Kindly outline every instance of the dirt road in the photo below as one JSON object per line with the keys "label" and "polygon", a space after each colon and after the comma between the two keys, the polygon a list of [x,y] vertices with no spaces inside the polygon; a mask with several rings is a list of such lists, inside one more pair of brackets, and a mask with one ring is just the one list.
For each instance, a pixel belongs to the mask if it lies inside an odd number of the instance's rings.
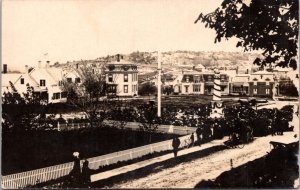
{"label": "dirt road", "polygon": [[[262,157],[268,153],[271,150],[270,141],[276,141],[288,143],[299,141],[299,121],[298,117],[294,113],[293,121],[289,124],[295,126],[294,132],[285,132],[283,136],[269,136],[257,138],[254,142],[248,144],[242,149],[234,148],[236,149],[228,149],[222,150],[201,158],[192,160],[191,162],[187,162],[181,163],[173,167],[165,169],[161,171],[156,173],[152,173],[145,177],[128,181],[122,182],[114,185],[110,188],[192,188],[199,182],[203,180],[214,179],[218,176],[223,172],[231,169],[231,166],[236,167],[244,164],[255,159]],[[297,137],[294,135],[297,134]]]}

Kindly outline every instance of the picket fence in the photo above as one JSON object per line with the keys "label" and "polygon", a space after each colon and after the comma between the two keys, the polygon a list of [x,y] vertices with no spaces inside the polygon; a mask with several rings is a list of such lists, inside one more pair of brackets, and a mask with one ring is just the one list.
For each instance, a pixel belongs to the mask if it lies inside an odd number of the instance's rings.
{"label": "picket fence", "polygon": [[[69,174],[73,167],[73,162],[72,162],[62,164],[43,168],[9,175],[6,176],[2,176],[2,188],[12,189],[23,188],[30,185],[33,185],[55,179],[65,176]],[[172,149],[172,140],[169,140],[156,143],[135,148],[121,151],[108,154],[91,158],[88,159],[89,163],[89,169],[99,169],[99,167],[116,163],[121,161],[125,161],[137,158],[151,153],[164,151]],[[180,144],[180,148],[185,145],[186,142],[190,141],[190,135],[186,135],[179,138],[182,143]]]}
{"label": "picket fence", "polygon": [[[194,127],[181,126],[165,125],[159,125],[157,130],[156,132],[168,133],[180,135],[184,135],[188,134],[193,133],[196,131],[196,128]],[[87,123],[72,123],[70,124],[59,124],[57,130],[62,131],[77,130],[75,129],[89,128],[91,124]],[[139,123],[135,122],[127,122],[124,128],[126,128],[134,130],[139,130]],[[108,121],[110,120],[106,121],[105,122],[105,123],[112,126],[113,125],[113,121]]]}

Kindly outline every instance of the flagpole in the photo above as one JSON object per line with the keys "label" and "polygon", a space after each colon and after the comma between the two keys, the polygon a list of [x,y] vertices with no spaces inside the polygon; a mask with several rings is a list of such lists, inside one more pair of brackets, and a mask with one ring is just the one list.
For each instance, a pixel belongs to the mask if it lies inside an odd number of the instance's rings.
{"label": "flagpole", "polygon": [[157,116],[160,117],[161,117],[161,53],[162,52],[158,51],[158,76],[157,78],[158,82],[158,88],[157,103],[158,101],[157,110]]}

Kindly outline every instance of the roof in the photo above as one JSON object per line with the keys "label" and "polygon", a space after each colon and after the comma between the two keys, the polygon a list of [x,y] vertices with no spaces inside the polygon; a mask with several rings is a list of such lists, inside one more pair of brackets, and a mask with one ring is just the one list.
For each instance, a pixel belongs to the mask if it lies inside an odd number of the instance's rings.
{"label": "roof", "polygon": [[273,75],[273,73],[272,72],[264,71],[266,70],[262,71],[258,71],[254,73],[251,74],[253,75]]}
{"label": "roof", "polygon": [[51,77],[57,82],[61,81],[63,79],[62,74],[62,70],[61,68],[57,68],[51,67],[52,68],[47,68],[46,70]]}
{"label": "roof", "polygon": [[9,82],[11,81],[13,84],[20,78],[22,74],[18,73],[4,73],[6,74],[2,74],[2,82],[1,80],[2,84],[2,87],[8,87],[10,86]]}
{"label": "roof", "polygon": [[245,83],[249,81],[250,76],[248,75],[239,75],[234,77],[233,76],[232,82]]}
{"label": "roof", "polygon": [[205,69],[205,67],[201,64],[200,63],[196,65],[195,68],[196,69]]}
{"label": "roof", "polygon": [[132,64],[136,65],[132,62],[130,62],[123,59],[119,60],[121,61],[117,61],[109,62],[108,65],[110,64],[119,65],[125,65],[127,64],[132,65]]}

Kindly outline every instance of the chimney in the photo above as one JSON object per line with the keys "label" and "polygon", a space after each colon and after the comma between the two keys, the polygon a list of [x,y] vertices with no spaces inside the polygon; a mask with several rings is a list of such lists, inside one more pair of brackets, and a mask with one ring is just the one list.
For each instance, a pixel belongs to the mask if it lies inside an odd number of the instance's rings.
{"label": "chimney", "polygon": [[3,73],[7,73],[7,64],[3,64]]}
{"label": "chimney", "polygon": [[118,54],[116,55],[117,61],[118,62],[120,62],[120,54]]}
{"label": "chimney", "polygon": [[46,61],[46,68],[49,68],[50,61]]}
{"label": "chimney", "polygon": [[28,65],[25,65],[25,73],[29,73],[29,70]]}

